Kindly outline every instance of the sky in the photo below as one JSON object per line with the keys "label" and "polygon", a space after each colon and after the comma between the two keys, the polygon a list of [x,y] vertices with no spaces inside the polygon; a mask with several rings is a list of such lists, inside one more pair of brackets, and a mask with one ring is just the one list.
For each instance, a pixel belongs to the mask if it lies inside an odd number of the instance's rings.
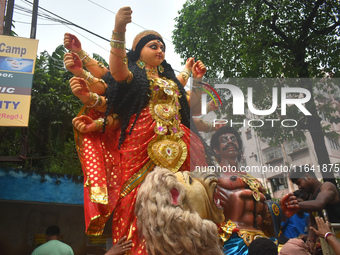
{"label": "sky", "polygon": [[[180,71],[183,69],[182,60],[179,55],[174,53],[174,47],[171,42],[172,32],[174,29],[175,19],[186,0],[178,0],[174,1],[164,0],[72,0],[39,0],[39,6],[57,15],[62,18],[72,22],[109,40],[111,37],[115,19],[115,14],[121,7],[130,6],[132,10],[132,23],[127,25],[126,40],[126,47],[130,49],[134,38],[138,33],[146,29],[153,29],[161,34],[166,45],[166,59],[172,66],[176,70]],[[110,46],[108,42],[74,26],[57,23],[38,16],[37,25],[36,39],[39,40],[38,47],[38,55],[45,50],[51,54],[59,45],[63,44],[63,37],[66,32],[76,35],[81,42],[83,49],[90,54],[94,53],[98,54],[108,61]],[[32,15],[14,8],[13,20],[15,21],[13,30],[17,33],[19,37],[30,38]],[[19,7],[25,7],[32,11],[33,5],[24,0],[15,0],[15,5]],[[39,12],[46,13],[44,10],[39,9]],[[32,4],[33,0],[29,0]]]}

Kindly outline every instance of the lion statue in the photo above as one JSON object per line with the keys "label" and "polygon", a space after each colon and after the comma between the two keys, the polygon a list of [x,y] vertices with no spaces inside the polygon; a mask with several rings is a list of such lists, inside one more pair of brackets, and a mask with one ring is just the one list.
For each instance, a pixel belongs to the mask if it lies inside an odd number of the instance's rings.
{"label": "lion statue", "polygon": [[145,179],[138,192],[135,213],[137,217],[137,225],[140,236],[146,240],[146,246],[149,254],[155,255],[160,254],[166,255],[171,254],[214,255],[223,254],[219,240],[218,230],[216,224],[224,220],[223,210],[213,197],[215,190],[217,179],[211,175],[206,178],[200,177],[196,179],[191,177],[189,172],[179,172],[175,174],[164,168],[156,167]]}

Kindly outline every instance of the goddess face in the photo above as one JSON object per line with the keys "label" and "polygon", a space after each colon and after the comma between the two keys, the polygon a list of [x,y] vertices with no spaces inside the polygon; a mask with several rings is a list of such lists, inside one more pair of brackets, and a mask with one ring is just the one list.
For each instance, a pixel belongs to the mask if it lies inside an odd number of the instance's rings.
{"label": "goddess face", "polygon": [[148,67],[156,67],[158,66],[164,61],[165,57],[165,48],[162,42],[158,40],[152,40],[147,43],[142,49],[140,55],[140,59],[145,62]]}
{"label": "goddess face", "polygon": [[186,191],[184,200],[183,201],[183,206],[185,210],[195,211],[199,214],[202,219],[207,219],[211,220],[216,223],[223,222],[224,218],[223,212],[223,208],[220,206],[218,201],[214,199],[214,194],[217,183],[217,179],[215,175],[194,176],[198,178],[194,178],[189,174],[194,174],[196,173],[184,172],[177,172],[175,175],[180,183],[184,185]]}

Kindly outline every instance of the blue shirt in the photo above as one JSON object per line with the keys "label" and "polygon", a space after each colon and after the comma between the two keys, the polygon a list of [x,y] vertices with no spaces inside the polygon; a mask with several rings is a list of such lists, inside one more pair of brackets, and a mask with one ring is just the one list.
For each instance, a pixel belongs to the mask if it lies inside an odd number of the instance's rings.
{"label": "blue shirt", "polygon": [[281,223],[283,235],[288,238],[293,238],[297,237],[301,234],[307,234],[308,230],[309,216],[310,215],[304,212],[302,217],[301,218],[298,214],[294,214],[292,217]]}

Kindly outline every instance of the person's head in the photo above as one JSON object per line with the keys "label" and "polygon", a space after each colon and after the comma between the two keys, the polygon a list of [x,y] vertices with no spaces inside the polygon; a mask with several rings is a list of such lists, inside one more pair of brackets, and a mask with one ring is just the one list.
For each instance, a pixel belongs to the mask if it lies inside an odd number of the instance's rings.
{"label": "person's head", "polygon": [[296,197],[299,202],[301,202],[307,200],[308,200],[308,193],[305,191],[301,189],[294,191],[293,193],[295,197]]}
{"label": "person's head", "polygon": [[133,41],[132,50],[129,54],[129,59],[134,62],[139,59],[145,62],[147,66],[152,67],[156,67],[160,65],[164,61],[165,57],[165,44],[160,34],[155,31],[151,30],[145,30],[137,35]]}
{"label": "person's head", "polygon": [[[281,249],[279,254],[282,255],[292,255],[290,254],[299,255],[305,255],[310,254],[308,251],[308,247],[306,243],[301,239],[295,238],[290,238],[286,243]],[[313,254],[315,254],[314,252]]]}
{"label": "person's head", "polygon": [[139,41],[144,37],[148,35],[153,35],[157,36],[162,39],[162,36],[157,32],[153,30],[145,30],[136,35],[133,41],[132,48],[132,50],[136,51],[136,47]]}
{"label": "person's head", "polygon": [[60,233],[60,228],[58,226],[54,225],[50,226],[46,229],[46,240],[59,239]]}
{"label": "person's head", "polygon": [[297,185],[299,189],[304,191],[308,193],[313,193],[314,184],[317,182],[319,182],[316,177],[314,171],[310,170],[310,168],[306,167],[298,167],[290,171],[290,178],[293,183]]}
{"label": "person's head", "polygon": [[[305,190],[299,189],[293,192],[293,193],[296,198],[298,202],[302,202],[308,200],[308,194]],[[300,209],[297,213],[301,218],[304,214],[304,211]]]}
{"label": "person's head", "polygon": [[215,132],[212,136],[210,143],[210,145],[213,151],[222,159],[232,158],[234,159],[241,160],[242,156],[242,141],[240,136],[236,129],[232,127],[227,126],[223,126]]}
{"label": "person's head", "polygon": [[248,255],[277,255],[278,253],[278,249],[276,244],[271,240],[267,238],[257,238],[251,242],[249,246]]}

